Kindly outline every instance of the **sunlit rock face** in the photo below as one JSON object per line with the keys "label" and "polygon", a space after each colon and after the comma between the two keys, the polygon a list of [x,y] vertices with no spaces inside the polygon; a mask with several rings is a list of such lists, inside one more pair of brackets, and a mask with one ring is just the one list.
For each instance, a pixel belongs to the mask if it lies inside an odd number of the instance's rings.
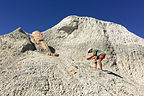
{"label": "sunlit rock face", "polygon": [[[0,95],[3,96],[121,96],[143,96],[144,94],[144,40],[141,38],[130,32],[124,27],[120,25],[115,23],[98,20],[94,18],[89,17],[69,16],[53,27],[43,32],[42,33],[46,42],[48,43],[49,47],[54,49],[61,56],[55,57],[49,56],[36,50],[34,44],[33,45],[30,40],[31,36],[32,35],[25,32],[20,28],[6,35],[0,36]],[[102,61],[103,65],[103,71],[94,68],[94,61],[87,61],[86,57],[92,55],[87,53],[88,47],[102,49],[106,54],[106,58]]]}

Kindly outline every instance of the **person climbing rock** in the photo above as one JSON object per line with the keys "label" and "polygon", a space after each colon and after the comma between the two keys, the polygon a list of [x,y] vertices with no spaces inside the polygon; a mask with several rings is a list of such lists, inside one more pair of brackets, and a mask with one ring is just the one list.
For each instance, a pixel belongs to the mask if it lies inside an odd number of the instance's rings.
{"label": "person climbing rock", "polygon": [[41,31],[36,31],[32,32],[32,34],[33,38],[31,39],[32,43],[34,43],[37,49],[37,50],[41,51],[46,50],[48,55],[53,56],[58,56],[60,55],[56,53],[52,53],[49,47],[48,46],[48,45],[45,41],[41,33],[39,32]]}
{"label": "person climbing rock", "polygon": [[99,49],[89,48],[88,51],[88,53],[92,53],[93,55],[85,59],[88,59],[86,60],[94,59],[95,61],[95,68],[97,68],[97,60],[99,60],[100,69],[102,70],[102,61],[105,57],[106,55],[104,51],[103,53],[103,51]]}

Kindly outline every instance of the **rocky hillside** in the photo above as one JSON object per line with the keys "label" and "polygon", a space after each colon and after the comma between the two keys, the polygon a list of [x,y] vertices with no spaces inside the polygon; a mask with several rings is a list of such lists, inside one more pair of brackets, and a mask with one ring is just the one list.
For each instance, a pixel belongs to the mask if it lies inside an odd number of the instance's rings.
{"label": "rocky hillside", "polygon": [[[31,35],[25,32],[20,28],[6,35],[0,36],[0,95],[3,96],[121,96],[144,96],[144,40],[141,38],[130,32],[124,27],[118,24],[103,21],[88,17],[68,16],[59,23],[50,29],[43,32],[42,33],[50,48],[54,48],[56,52],[61,55],[58,57],[52,57],[45,54],[37,51],[34,45],[30,42]],[[91,55],[86,53],[89,47],[102,49],[107,53],[106,57],[103,61],[103,71],[94,68],[94,61],[87,61],[86,58]]]}

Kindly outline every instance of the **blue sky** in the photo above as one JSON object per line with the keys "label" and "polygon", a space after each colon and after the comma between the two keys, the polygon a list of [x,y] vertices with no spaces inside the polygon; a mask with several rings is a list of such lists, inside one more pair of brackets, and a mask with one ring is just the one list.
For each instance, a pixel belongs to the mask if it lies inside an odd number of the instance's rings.
{"label": "blue sky", "polygon": [[58,23],[64,18],[67,16],[72,15],[84,16],[93,17],[100,20],[109,21],[125,26],[129,31],[143,38],[144,38],[144,0],[0,0],[0,35],[6,34],[11,32],[17,28],[20,27],[26,32],[30,33],[33,31],[37,30],[44,31],[52,27]]}

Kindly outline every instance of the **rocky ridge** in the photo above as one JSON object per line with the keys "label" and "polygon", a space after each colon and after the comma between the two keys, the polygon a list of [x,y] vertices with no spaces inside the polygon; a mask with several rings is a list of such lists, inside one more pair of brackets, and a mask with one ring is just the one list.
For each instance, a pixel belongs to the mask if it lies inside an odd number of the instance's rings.
{"label": "rocky ridge", "polygon": [[[141,38],[130,32],[124,27],[120,25],[111,22],[107,22],[95,19],[90,17],[68,16],[59,23],[50,29],[43,32],[42,33],[47,43],[57,51],[61,55],[58,57],[51,57],[39,52],[35,48],[35,46],[31,43],[30,38],[31,36],[20,28],[17,29],[9,34],[0,37],[0,87],[0,95],[3,96],[121,96],[144,96],[144,60],[144,40]],[[103,60],[103,71],[94,68],[93,61],[87,61],[85,58],[90,55],[86,53],[89,47],[98,48],[104,50],[107,54],[105,60]],[[76,72],[71,73],[72,69]]]}

